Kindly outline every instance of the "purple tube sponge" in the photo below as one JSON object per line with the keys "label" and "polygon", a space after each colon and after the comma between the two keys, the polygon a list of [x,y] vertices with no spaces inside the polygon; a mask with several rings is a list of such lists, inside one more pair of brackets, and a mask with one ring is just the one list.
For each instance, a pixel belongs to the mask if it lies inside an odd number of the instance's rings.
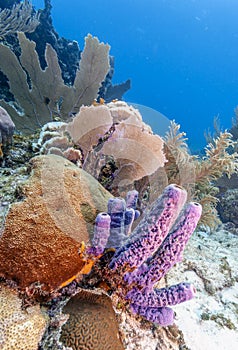
{"label": "purple tube sponge", "polygon": [[136,215],[136,219],[139,216],[136,208],[138,197],[138,192],[135,190],[131,190],[133,191],[128,192],[126,200],[119,198],[114,198],[109,200],[108,205],[108,213],[111,218],[110,235],[107,247],[112,247],[117,248],[122,246],[130,233],[133,222]]}
{"label": "purple tube sponge", "polygon": [[176,263],[181,261],[183,252],[188,240],[195,229],[201,215],[202,209],[200,204],[192,202],[188,204],[179,217],[172,231],[168,235],[160,247],[151,258],[132,272],[127,273],[124,277],[125,281],[129,284],[134,283],[141,286],[145,286],[148,288],[152,288],[154,284],[160,280]]}
{"label": "purple tube sponge", "polygon": [[110,236],[107,245],[107,247],[113,248],[117,248],[121,246],[124,242],[126,237],[124,230],[125,230],[125,221],[126,203],[124,199],[118,198],[113,198],[108,201],[108,214],[109,214],[111,218],[110,231]]}
{"label": "purple tube sponge", "polygon": [[148,320],[152,322],[163,326],[167,326],[173,324],[174,320],[174,313],[172,309],[167,306],[175,305],[187,301],[193,298],[195,294],[195,289],[192,284],[186,283],[181,283],[168,288],[156,289],[147,292],[146,288],[142,290],[135,288],[128,292],[127,297],[130,301],[130,307],[133,312],[140,315],[144,317]]}
{"label": "purple tube sponge", "polygon": [[94,230],[94,236],[92,242],[92,247],[90,247],[87,251],[88,254],[92,254],[96,256],[102,254],[106,246],[110,233],[110,226],[111,220],[110,216],[106,213],[99,213],[96,218]]}
{"label": "purple tube sponge", "polygon": [[[126,201],[117,197],[108,202],[108,214],[102,214],[96,222],[95,236],[93,240],[93,249],[102,250],[106,247],[117,247],[116,251],[106,268],[104,279],[109,278],[108,282],[112,284],[112,290],[118,290],[121,297],[128,301],[131,311],[154,323],[166,326],[174,322],[174,313],[170,306],[189,300],[195,295],[195,288],[188,283],[181,283],[167,288],[157,289],[153,287],[176,263],[181,261],[184,249],[200,218],[202,211],[201,204],[191,202],[184,207],[187,196],[186,190],[177,185],[169,185],[147,213],[133,232],[129,235],[133,221],[136,215],[137,191],[132,191],[128,193]],[[121,288],[117,288],[119,282]],[[99,230],[103,232],[100,236]]]}
{"label": "purple tube sponge", "polygon": [[196,291],[193,285],[186,283],[179,283],[179,284],[171,286],[167,288],[155,289],[151,290],[147,290],[147,288],[140,290],[135,287],[127,293],[126,298],[130,300],[131,303],[142,306],[146,307],[155,308],[161,307],[172,306],[192,299],[195,295]]}
{"label": "purple tube sponge", "polygon": [[125,212],[124,229],[125,238],[127,238],[128,234],[129,236],[131,232],[132,225],[135,219],[135,210],[132,208],[127,208]]}
{"label": "purple tube sponge", "polygon": [[134,209],[135,215],[134,213],[134,217],[135,221],[140,215],[140,212],[136,209],[137,207],[138,195],[138,191],[134,190],[132,190],[128,192],[126,198],[126,205],[129,210],[130,208]]}
{"label": "purple tube sponge", "polygon": [[131,228],[136,216],[137,217],[139,216],[138,212],[136,208],[138,197],[138,192],[135,190],[128,192],[127,201],[121,198],[113,198],[108,201],[108,213],[101,213],[97,216],[95,224],[94,237],[92,241],[92,247],[87,250],[88,254],[100,255],[106,247],[111,248],[117,248],[122,246],[130,233],[131,233]]}
{"label": "purple tube sponge", "polygon": [[187,195],[184,189],[177,185],[169,185],[155,203],[149,212],[141,221],[122,248],[118,250],[114,258],[111,262],[109,268],[114,269],[125,266],[136,267],[140,266],[142,262],[149,258],[159,247],[164,239],[167,235],[171,227],[174,223],[186,200]]}
{"label": "purple tube sponge", "polygon": [[170,325],[174,323],[174,313],[172,309],[168,307],[154,308],[147,307],[141,306],[135,304],[131,304],[130,307],[131,311],[135,314],[137,314],[144,317],[149,321],[162,326],[166,326]]}

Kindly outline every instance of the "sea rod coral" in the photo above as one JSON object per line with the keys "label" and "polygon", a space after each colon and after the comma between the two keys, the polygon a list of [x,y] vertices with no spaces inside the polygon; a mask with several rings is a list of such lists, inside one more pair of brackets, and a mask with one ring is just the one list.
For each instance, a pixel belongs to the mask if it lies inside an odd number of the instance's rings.
{"label": "sea rod coral", "polygon": [[108,213],[102,213],[97,216],[92,248],[88,249],[89,254],[100,254],[110,241],[109,247],[117,249],[107,267],[103,269],[102,278],[124,299],[128,300],[132,312],[145,317],[149,321],[165,326],[174,323],[174,313],[170,306],[189,300],[195,295],[195,288],[188,283],[181,283],[167,288],[159,289],[155,287],[157,283],[171,268],[176,263],[181,261],[184,248],[195,228],[201,215],[202,209],[198,203],[192,202],[185,205],[187,194],[185,190],[177,185],[169,185],[155,202],[150,210],[142,219],[139,225],[133,230],[132,234],[128,236],[134,217],[138,215],[135,209],[137,191],[130,192],[127,198],[127,202],[121,199],[109,200]]}

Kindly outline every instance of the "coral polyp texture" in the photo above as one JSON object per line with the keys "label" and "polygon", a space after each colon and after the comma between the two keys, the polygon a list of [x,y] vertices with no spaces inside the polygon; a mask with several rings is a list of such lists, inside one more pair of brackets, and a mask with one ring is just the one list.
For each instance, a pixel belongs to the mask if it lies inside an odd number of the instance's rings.
{"label": "coral polyp texture", "polygon": [[[104,279],[109,281],[113,290],[113,282],[118,294],[124,299],[128,301],[131,311],[144,317],[149,321],[165,326],[174,323],[174,313],[170,306],[189,300],[195,295],[195,288],[188,283],[181,283],[167,288],[157,289],[156,285],[159,281],[176,263],[181,261],[183,252],[189,238],[194,231],[201,215],[202,209],[200,204],[193,202],[186,204],[187,192],[178,185],[169,185],[155,202],[130,235],[128,227],[130,227],[135,216],[137,195],[135,191],[127,195],[127,203],[131,207],[127,209],[126,202],[122,199],[114,199],[109,201],[108,208],[108,213],[100,214],[97,218],[95,233],[93,241],[96,245],[88,251],[92,253],[94,248],[97,253],[108,245],[106,241],[110,242],[111,247],[117,248],[114,255],[108,265],[105,274]],[[107,225],[103,225],[106,217]],[[103,229],[99,230],[100,222]],[[135,213],[129,215],[131,211]]]}
{"label": "coral polyp texture", "polygon": [[0,277],[15,281],[21,289],[26,289],[33,294],[37,291],[51,292],[76,277],[81,271],[85,264],[80,254],[81,242],[89,240],[90,228],[93,234],[94,221],[98,212],[106,210],[107,202],[111,196],[94,178],[65,159],[54,155],[34,157],[31,161],[32,172],[31,176],[22,189],[23,200],[12,205],[7,217],[4,230],[0,239],[0,249],[1,253],[0,266]]}
{"label": "coral polyp texture", "polygon": [[12,290],[2,284],[0,287],[0,349],[3,350],[36,350],[49,320],[47,314],[42,312],[39,305],[32,306],[25,310],[21,309],[22,300],[18,297],[17,292]]}

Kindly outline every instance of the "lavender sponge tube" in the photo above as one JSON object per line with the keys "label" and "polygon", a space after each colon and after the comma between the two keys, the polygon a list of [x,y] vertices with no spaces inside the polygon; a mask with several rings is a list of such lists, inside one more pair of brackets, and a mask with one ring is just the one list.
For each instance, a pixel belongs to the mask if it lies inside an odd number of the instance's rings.
{"label": "lavender sponge tube", "polygon": [[132,268],[140,266],[142,262],[149,258],[159,247],[168,233],[173,224],[186,201],[187,195],[186,191],[178,185],[168,185],[162,194],[154,204],[148,214],[144,217],[123,246],[116,253],[115,257],[111,262],[109,266],[112,270],[126,265]]}

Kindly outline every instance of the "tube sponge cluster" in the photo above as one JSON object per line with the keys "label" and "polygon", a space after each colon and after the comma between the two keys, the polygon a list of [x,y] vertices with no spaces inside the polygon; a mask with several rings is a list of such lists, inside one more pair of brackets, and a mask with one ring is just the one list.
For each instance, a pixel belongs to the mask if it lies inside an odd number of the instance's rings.
{"label": "tube sponge cluster", "polygon": [[106,247],[113,248],[118,248],[122,246],[128,237],[131,232],[131,228],[133,221],[139,217],[140,213],[136,208],[138,196],[138,192],[134,190],[128,192],[127,195],[126,201],[121,198],[115,198],[109,199],[108,204],[108,213],[104,212],[98,214],[95,221],[94,236],[92,242],[92,247],[89,248],[87,252],[96,256],[102,254]]}
{"label": "tube sponge cluster", "polygon": [[115,273],[120,275],[122,282],[122,295],[129,303],[131,311],[144,317],[150,321],[165,326],[174,323],[174,311],[169,307],[191,299],[195,296],[195,288],[188,283],[182,283],[166,288],[158,289],[154,286],[176,263],[181,261],[184,249],[200,218],[203,209],[200,204],[193,202],[186,204],[187,194],[185,190],[177,185],[169,185],[155,202],[130,235],[131,227],[134,219],[138,217],[138,212],[136,208],[138,193],[134,191],[128,192],[126,200],[119,198],[109,200],[108,207],[108,213],[99,214],[96,220],[93,245],[88,251],[101,254],[106,247],[113,247],[117,249],[109,265],[109,270]]}

